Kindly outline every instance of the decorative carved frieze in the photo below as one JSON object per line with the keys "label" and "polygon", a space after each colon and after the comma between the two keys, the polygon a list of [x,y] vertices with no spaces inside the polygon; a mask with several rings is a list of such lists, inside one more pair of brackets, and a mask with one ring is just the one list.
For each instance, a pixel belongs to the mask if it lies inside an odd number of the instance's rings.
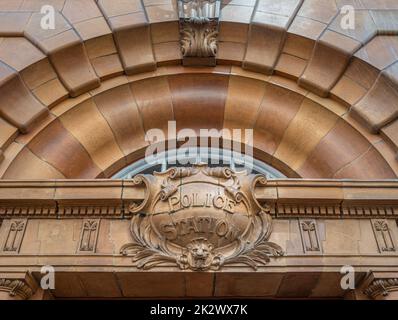
{"label": "decorative carved frieze", "polygon": [[101,216],[109,217],[113,217],[122,216],[123,212],[123,207],[120,205],[106,205],[84,204],[78,204],[74,205],[61,205],[58,210],[58,215],[66,217],[90,216],[103,217]]}
{"label": "decorative carved frieze", "polygon": [[386,206],[370,206],[372,205],[364,206],[358,206],[354,205],[347,207],[343,207],[343,215],[345,215],[353,217],[365,217],[372,216],[385,217],[398,216],[398,206],[392,206],[394,205]]}
{"label": "decorative carved frieze", "polygon": [[82,226],[82,230],[80,238],[78,251],[82,253],[90,253],[88,252],[94,253],[96,249],[96,245],[98,236],[100,221],[99,219],[85,219],[83,222]]}
{"label": "decorative carved frieze", "polygon": [[392,252],[396,252],[396,248],[393,237],[391,233],[387,220],[383,220],[380,219],[376,220],[372,220],[372,225],[375,236],[380,253]]}
{"label": "decorative carved frieze", "polygon": [[32,203],[32,204],[19,205],[15,206],[1,206],[0,204],[0,216],[42,216],[40,217],[46,216],[50,217],[55,215],[56,213],[56,208],[52,206],[38,206]]}
{"label": "decorative carved frieze", "polygon": [[11,297],[18,297],[23,300],[27,300],[28,299],[33,295],[34,291],[27,283],[26,281],[17,279],[10,279],[0,278],[0,292],[7,292],[10,296]]}
{"label": "decorative carved frieze", "polygon": [[3,248],[3,252],[16,253],[18,253],[20,249],[25,231],[26,227],[27,221],[26,219],[15,219],[10,221],[9,226],[8,232]]}
{"label": "decorative carved frieze", "polygon": [[390,292],[398,290],[398,278],[392,278],[388,279],[376,279],[371,282],[365,289],[363,292],[366,295],[370,298],[373,299],[377,298],[379,296],[384,296],[384,297],[388,296]]}
{"label": "decorative carved frieze", "polygon": [[328,204],[319,205],[310,203],[305,203],[296,204],[292,203],[284,204],[282,203],[277,205],[276,212],[277,217],[323,217],[327,216],[334,217],[339,217],[341,214],[341,208],[339,205],[333,204],[328,205]]}
{"label": "decorative carved frieze", "polygon": [[308,200],[308,203],[278,203],[275,209],[275,214],[279,217],[334,217],[339,218],[343,217],[352,218],[385,217],[394,217],[398,216],[398,206],[370,205],[365,206],[351,205],[342,206],[334,203],[315,204]]}
{"label": "decorative carved frieze", "polygon": [[307,220],[299,220],[300,231],[303,247],[304,253],[320,253],[321,251],[321,245],[320,243],[318,230],[316,220],[309,220],[305,219]]}
{"label": "decorative carved frieze", "polygon": [[153,176],[141,176],[137,177],[147,186],[147,200],[141,208],[135,208],[131,224],[131,234],[134,242],[121,247],[121,253],[132,258],[138,268],[147,269],[163,265],[173,265],[183,269],[189,269],[198,271],[218,270],[225,265],[246,265],[255,269],[270,262],[271,257],[277,257],[284,254],[281,246],[268,241],[272,230],[272,220],[267,209],[259,204],[253,195],[254,188],[259,184],[266,184],[266,178],[262,176],[251,176],[244,173],[236,173],[227,168],[210,168],[204,165],[198,165],[191,168],[174,168],[162,173],[157,173]]}
{"label": "decorative carved frieze", "polygon": [[[146,201],[144,191],[141,182],[136,183],[132,180],[120,181],[110,180],[106,181],[96,180],[88,180],[84,181],[63,181],[55,183],[54,181],[30,181],[22,183],[18,182],[0,181],[0,217],[6,219],[27,218],[31,219],[52,218],[115,218],[131,217],[131,212],[138,208]],[[255,197],[258,202],[267,206],[271,215],[278,218],[326,218],[398,219],[398,182],[345,182],[344,190],[350,188],[349,198],[341,199],[343,187],[327,181],[279,180],[270,182],[265,186],[256,187]],[[370,198],[365,195],[370,194],[376,189],[382,189],[385,195],[381,200],[376,197]],[[312,198],[318,190],[322,190],[322,201]],[[279,196],[288,194],[289,198]]]}

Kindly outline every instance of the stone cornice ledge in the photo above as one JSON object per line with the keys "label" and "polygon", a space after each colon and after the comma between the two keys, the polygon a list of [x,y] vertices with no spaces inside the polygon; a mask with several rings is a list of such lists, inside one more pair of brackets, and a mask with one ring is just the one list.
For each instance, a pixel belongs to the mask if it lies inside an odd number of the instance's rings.
{"label": "stone cornice ledge", "polygon": [[[90,217],[113,218],[127,218],[131,216],[129,208],[140,204],[145,198],[145,187],[136,183],[132,180],[58,180],[32,181],[12,181],[2,180],[0,184],[0,218],[16,218],[20,217],[39,218],[69,218]],[[256,187],[255,196],[259,202],[270,207],[271,214],[279,218],[302,217],[325,218],[398,218],[398,181],[366,181],[320,180],[269,180],[267,184]]]}

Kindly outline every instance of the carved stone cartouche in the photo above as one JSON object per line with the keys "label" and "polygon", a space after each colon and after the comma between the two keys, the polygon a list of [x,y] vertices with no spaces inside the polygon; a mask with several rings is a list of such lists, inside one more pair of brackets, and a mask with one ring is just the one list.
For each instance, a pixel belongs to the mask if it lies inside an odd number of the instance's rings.
{"label": "carved stone cartouche", "polygon": [[244,173],[236,173],[228,168],[210,168],[205,165],[197,165],[191,168],[174,168],[162,173],[157,173],[153,176],[141,176],[137,179],[146,185],[148,196],[145,203],[137,210],[132,206],[134,215],[131,222],[131,234],[134,242],[121,247],[121,253],[132,258],[139,269],[148,269],[164,265],[174,265],[183,270],[203,271],[216,270],[228,265],[246,265],[255,269],[270,262],[270,258],[284,255],[281,246],[268,241],[272,230],[272,220],[267,210],[258,203],[254,196],[255,185],[267,183],[265,177],[248,175]]}

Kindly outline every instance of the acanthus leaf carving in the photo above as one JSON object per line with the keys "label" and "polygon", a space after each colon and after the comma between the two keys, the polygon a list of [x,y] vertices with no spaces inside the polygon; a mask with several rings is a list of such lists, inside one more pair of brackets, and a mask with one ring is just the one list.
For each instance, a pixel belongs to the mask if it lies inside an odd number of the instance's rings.
{"label": "acanthus leaf carving", "polygon": [[378,296],[388,296],[389,292],[398,290],[398,278],[391,278],[389,279],[376,279],[370,283],[367,287],[363,292],[366,295],[370,298],[374,299]]}
{"label": "acanthus leaf carving", "polygon": [[214,65],[218,49],[218,34],[219,16],[221,4],[219,0],[179,0],[178,3],[179,7],[180,25],[180,42],[184,65]]}
{"label": "acanthus leaf carving", "polygon": [[11,297],[14,297],[19,296],[21,299],[26,300],[30,298],[33,294],[34,292],[32,288],[24,281],[16,279],[10,279],[0,278],[0,291],[3,291],[8,292]]}
{"label": "acanthus leaf carving", "polygon": [[201,22],[185,22],[181,29],[181,48],[183,57],[202,57],[200,58],[215,57],[217,54],[218,46],[217,42],[218,32],[216,24],[204,21],[204,24],[201,20]]}

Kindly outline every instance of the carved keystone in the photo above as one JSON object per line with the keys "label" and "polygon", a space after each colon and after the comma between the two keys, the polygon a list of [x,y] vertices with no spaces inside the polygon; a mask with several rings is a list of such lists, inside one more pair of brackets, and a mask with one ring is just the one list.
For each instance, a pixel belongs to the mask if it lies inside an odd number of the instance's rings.
{"label": "carved keystone", "polygon": [[218,47],[217,41],[220,7],[220,1],[216,0],[179,0],[180,31],[181,37],[180,42],[184,65],[212,66],[216,66],[216,58]]}

